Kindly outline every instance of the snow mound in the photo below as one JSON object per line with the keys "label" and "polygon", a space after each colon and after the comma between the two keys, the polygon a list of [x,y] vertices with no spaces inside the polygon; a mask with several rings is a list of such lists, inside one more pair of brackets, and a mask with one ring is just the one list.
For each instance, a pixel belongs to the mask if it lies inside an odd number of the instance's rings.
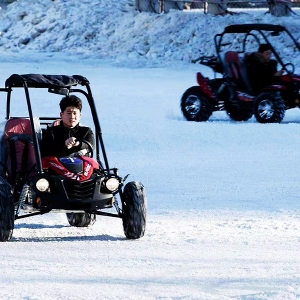
{"label": "snow mound", "polygon": [[104,0],[79,0],[67,1],[63,0],[47,1],[32,1],[20,0],[9,5],[6,11],[2,12],[0,27],[2,34],[0,41],[0,50],[5,51],[18,52],[26,49],[42,52],[62,52],[82,55],[95,58],[130,60],[142,59],[146,60],[179,61],[190,61],[201,55],[211,55],[214,51],[213,35],[222,31],[226,25],[241,23],[264,23],[279,24],[285,26],[298,37],[300,29],[300,22],[296,22],[299,16],[277,18],[266,14],[266,10],[246,11],[232,15],[224,16],[205,15],[202,10],[180,11],[172,11],[166,14],[139,13],[135,10],[131,0],[108,1]]}

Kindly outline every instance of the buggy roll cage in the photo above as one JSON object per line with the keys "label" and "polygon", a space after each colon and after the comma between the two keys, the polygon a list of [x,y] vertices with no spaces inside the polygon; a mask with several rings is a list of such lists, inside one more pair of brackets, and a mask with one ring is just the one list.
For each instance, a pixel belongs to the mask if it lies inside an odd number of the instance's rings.
{"label": "buggy roll cage", "polygon": [[[37,134],[35,129],[34,120],[29,92],[29,88],[48,88],[48,92],[67,96],[71,93],[77,92],[82,94],[85,96],[90,107],[95,129],[96,151],[96,158],[100,163],[100,155],[99,142],[101,148],[102,154],[107,172],[110,173],[110,170],[104,144],[102,136],[102,133],[93,96],[91,90],[89,82],[86,78],[80,75],[66,76],[68,75],[53,75],[31,74],[17,75],[19,74],[12,74],[5,82],[5,88],[0,88],[0,92],[7,92],[6,119],[10,119],[10,108],[12,88],[24,88],[29,116],[33,135],[33,143],[36,160],[36,164],[37,172],[41,174],[43,173],[40,150]],[[39,120],[54,120],[57,118],[40,117]],[[80,88],[71,88],[78,85],[86,88],[86,91]]]}
{"label": "buggy roll cage", "polygon": [[252,23],[254,24],[237,24],[226,26],[224,30],[221,34],[217,34],[214,36],[214,40],[216,52],[219,60],[222,61],[221,55],[222,49],[221,51],[222,46],[230,45],[228,43],[222,44],[223,38],[226,34],[244,33],[245,35],[243,39],[242,45],[242,51],[235,51],[241,54],[245,52],[246,41],[249,36],[252,36],[257,42],[259,45],[260,43],[259,35],[264,39],[265,43],[270,44],[273,54],[282,67],[286,67],[284,63],[276,50],[269,41],[267,35],[268,33],[273,36],[277,36],[284,31],[291,39],[298,50],[300,51],[300,45],[288,29],[283,26],[279,25],[267,24],[258,24]]}

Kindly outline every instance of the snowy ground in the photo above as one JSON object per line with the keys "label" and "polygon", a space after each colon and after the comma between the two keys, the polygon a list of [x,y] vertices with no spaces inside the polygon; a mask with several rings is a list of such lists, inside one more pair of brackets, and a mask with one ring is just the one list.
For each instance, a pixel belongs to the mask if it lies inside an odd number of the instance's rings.
{"label": "snowy ground", "polygon": [[[117,68],[96,60],[73,64],[58,55],[55,63],[47,61],[42,57],[29,65],[24,63],[1,62],[3,78],[12,72],[43,72],[52,74],[56,71],[67,70],[69,74],[80,73],[90,79],[99,111],[110,164],[119,168],[121,175],[131,174],[129,179],[143,182],[148,192],[149,210],[148,222],[145,237],[136,241],[129,241],[124,238],[121,220],[102,216],[92,228],[80,229],[69,227],[64,214],[51,214],[17,221],[12,242],[2,244],[2,254],[0,282],[0,299],[298,299],[300,295],[299,284],[300,267],[299,248],[300,212],[298,179],[300,158],[298,152],[300,146],[299,133],[300,110],[289,110],[282,124],[260,125],[253,120],[243,123],[231,122],[225,113],[214,113],[210,121],[205,123],[193,123],[183,120],[179,108],[179,99],[185,88],[193,84],[196,66],[185,65],[185,71],[175,68],[130,69]],[[50,108],[42,101],[38,110],[42,114]],[[56,114],[58,107],[53,106],[49,114]]]}
{"label": "snowy ground", "polygon": [[[200,70],[209,76],[209,71],[201,66],[173,60],[185,54],[186,45],[172,53],[165,64],[158,58],[137,58],[121,43],[118,48],[111,47],[111,56],[104,60],[101,53],[97,59],[90,52],[92,46],[83,44],[85,53],[76,56],[48,51],[37,47],[48,40],[48,36],[21,49],[11,46],[17,38],[4,36],[9,47],[1,47],[1,73],[0,86],[4,86],[5,79],[13,73],[82,74],[90,80],[97,106],[110,165],[118,167],[122,176],[130,173],[129,180],[140,180],[147,189],[149,212],[145,236],[139,240],[129,241],[124,238],[121,220],[107,217],[98,218],[93,227],[81,229],[70,227],[64,214],[50,214],[17,221],[12,241],[1,244],[0,298],[17,300],[88,299],[218,299],[264,300],[300,299],[300,263],[299,250],[300,212],[299,191],[300,141],[299,137],[300,109],[288,110],[282,124],[258,124],[254,119],[240,123],[230,121],[224,112],[214,113],[207,123],[188,122],[183,119],[179,106],[180,97],[187,88],[196,84],[196,72]],[[36,92],[38,104],[35,113],[58,115],[58,105],[51,105]],[[210,19],[220,29],[225,22],[234,23],[234,17]],[[88,109],[84,108],[83,124],[92,125],[88,115]],[[143,14],[134,20],[150,19],[163,17]],[[14,113],[22,114],[22,94]],[[1,97],[2,108],[0,116],[4,120],[5,98]],[[165,24],[176,16],[176,12],[165,17]],[[153,38],[150,49],[157,49],[158,45]],[[75,48],[65,46],[63,52],[71,52]],[[69,6],[74,10],[78,1],[73,1]],[[35,0],[33,12],[41,6]],[[62,6],[64,1],[54,1]],[[272,22],[267,15],[265,22]],[[296,15],[293,26],[298,23]],[[281,22],[289,22],[287,17]]]}

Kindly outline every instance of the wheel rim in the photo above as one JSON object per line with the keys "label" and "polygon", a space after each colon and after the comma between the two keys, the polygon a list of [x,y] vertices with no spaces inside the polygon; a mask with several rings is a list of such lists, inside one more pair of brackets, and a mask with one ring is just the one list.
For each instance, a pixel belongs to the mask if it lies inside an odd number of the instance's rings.
{"label": "wheel rim", "polygon": [[271,118],[274,114],[275,109],[274,106],[273,102],[267,99],[261,101],[258,106],[258,113],[261,118],[267,120]]}
{"label": "wheel rim", "polygon": [[195,95],[191,95],[187,97],[185,107],[186,112],[190,115],[197,115],[199,112],[201,108],[201,103],[200,99],[196,96]]}

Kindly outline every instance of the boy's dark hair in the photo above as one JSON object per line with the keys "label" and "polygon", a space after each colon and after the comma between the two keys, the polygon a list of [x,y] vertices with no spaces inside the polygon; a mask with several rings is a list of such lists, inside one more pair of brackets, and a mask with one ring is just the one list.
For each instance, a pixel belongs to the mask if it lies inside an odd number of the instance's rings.
{"label": "boy's dark hair", "polygon": [[59,105],[60,105],[61,112],[64,112],[67,107],[71,106],[76,108],[80,110],[81,112],[82,108],[82,103],[81,99],[74,95],[69,95],[71,96],[67,96],[63,98],[62,98]]}
{"label": "boy's dark hair", "polygon": [[261,53],[266,52],[264,51],[272,50],[272,48],[270,44],[260,44],[259,49],[258,47],[258,52]]}

